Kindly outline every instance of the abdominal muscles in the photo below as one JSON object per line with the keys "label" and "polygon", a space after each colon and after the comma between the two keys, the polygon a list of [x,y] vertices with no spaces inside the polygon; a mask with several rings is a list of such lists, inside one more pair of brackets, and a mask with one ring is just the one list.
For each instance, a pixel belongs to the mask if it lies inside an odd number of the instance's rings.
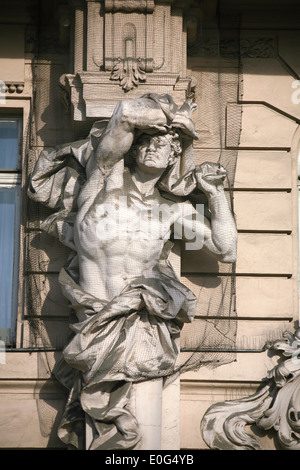
{"label": "abdominal muscles", "polygon": [[119,294],[132,280],[142,276],[154,278],[158,270],[157,265],[165,240],[168,235],[168,221],[161,234],[155,225],[149,228],[146,218],[142,221],[131,213],[125,220],[121,213],[109,214],[104,210],[103,205],[91,209],[82,220],[75,225],[75,244],[78,254],[80,273],[80,284],[83,289],[98,298],[108,301]]}

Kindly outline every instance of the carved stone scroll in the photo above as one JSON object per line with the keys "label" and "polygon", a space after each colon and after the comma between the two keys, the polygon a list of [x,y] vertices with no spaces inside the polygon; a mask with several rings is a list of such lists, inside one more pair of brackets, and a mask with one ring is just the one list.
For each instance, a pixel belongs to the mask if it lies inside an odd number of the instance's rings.
{"label": "carved stone scroll", "polygon": [[201,429],[204,440],[211,449],[228,450],[254,450],[261,449],[260,443],[254,434],[246,433],[245,426],[254,425],[265,431],[275,431],[279,446],[285,450],[300,450],[300,329],[297,329],[294,334],[285,331],[283,337],[266,345],[270,352],[281,355],[278,364],[268,374],[268,381],[263,383],[258,392],[246,398],[214,404],[206,412],[202,420]]}

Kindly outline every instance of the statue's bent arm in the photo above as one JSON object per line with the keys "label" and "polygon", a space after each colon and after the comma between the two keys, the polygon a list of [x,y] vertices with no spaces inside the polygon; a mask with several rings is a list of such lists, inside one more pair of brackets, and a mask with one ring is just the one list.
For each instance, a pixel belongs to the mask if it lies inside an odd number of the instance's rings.
{"label": "statue's bent arm", "polygon": [[224,190],[220,190],[212,194],[208,195],[208,200],[211,217],[211,221],[206,223],[204,238],[204,249],[215,255],[221,262],[232,263],[236,261],[237,247],[237,238],[238,238],[235,220],[228,204]]}
{"label": "statue's bent arm", "polygon": [[118,103],[108,124],[99,141],[94,157],[93,166],[89,165],[88,170],[92,171],[97,168],[104,174],[109,174],[111,170],[118,161],[122,160],[131,147],[137,130],[150,133],[153,132],[161,132],[166,133],[168,129],[166,116],[157,103],[150,99],[144,98],[140,98],[135,100],[125,100]]}
{"label": "statue's bent arm", "polygon": [[[208,190],[205,191],[207,196],[210,213],[210,221],[205,217],[197,217],[197,211],[190,203],[189,208],[190,215],[181,217],[177,222],[183,226],[182,233],[194,234],[196,239],[204,241],[201,248],[215,257],[220,261],[226,263],[232,263],[236,261],[237,247],[237,238],[238,238],[235,220],[227,201],[223,185],[216,186],[211,184]],[[180,213],[185,214],[184,210]],[[205,189],[201,186],[202,191]]]}

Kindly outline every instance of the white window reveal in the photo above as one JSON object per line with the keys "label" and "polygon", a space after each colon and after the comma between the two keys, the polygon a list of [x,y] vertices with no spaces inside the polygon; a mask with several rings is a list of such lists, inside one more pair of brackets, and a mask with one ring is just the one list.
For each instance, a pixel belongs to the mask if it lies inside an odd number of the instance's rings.
{"label": "white window reveal", "polygon": [[21,140],[22,120],[19,118],[12,118],[0,118],[0,338],[3,341],[14,343],[15,337],[15,328],[17,316],[18,296],[19,246],[20,210],[21,170]]}

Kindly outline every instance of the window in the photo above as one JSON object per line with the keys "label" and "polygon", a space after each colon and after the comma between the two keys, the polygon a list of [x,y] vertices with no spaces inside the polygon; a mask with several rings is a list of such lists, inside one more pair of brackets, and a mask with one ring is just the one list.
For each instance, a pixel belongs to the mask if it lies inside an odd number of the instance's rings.
{"label": "window", "polygon": [[22,120],[19,118],[6,118],[0,117],[0,325],[1,341],[15,342],[15,327],[17,316],[18,294],[18,265],[19,243],[21,174],[20,170],[21,160],[20,156],[21,152],[21,127]]}

